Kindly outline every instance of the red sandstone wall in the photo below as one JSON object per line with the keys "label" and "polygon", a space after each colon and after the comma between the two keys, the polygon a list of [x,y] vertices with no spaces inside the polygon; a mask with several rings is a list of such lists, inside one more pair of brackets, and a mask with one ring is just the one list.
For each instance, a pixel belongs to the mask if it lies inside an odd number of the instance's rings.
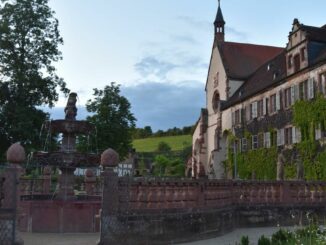
{"label": "red sandstone wall", "polygon": [[76,232],[99,232],[99,220],[98,216],[101,205],[101,201],[22,201],[20,205],[20,217],[18,225],[20,231],[37,232],[53,232],[57,233]]}
{"label": "red sandstone wall", "polygon": [[[150,181],[142,180],[131,182],[129,186],[119,180],[119,203],[120,209],[143,210],[151,211],[166,209],[203,208],[221,208],[233,205],[250,205],[254,204],[271,205],[283,205],[299,203],[302,204],[321,204],[326,202],[326,183],[322,182],[310,182],[290,181],[280,182],[276,181],[268,182],[249,181],[251,182],[239,181],[214,181],[210,180],[188,181]],[[125,195],[129,196],[129,198],[120,198]]]}

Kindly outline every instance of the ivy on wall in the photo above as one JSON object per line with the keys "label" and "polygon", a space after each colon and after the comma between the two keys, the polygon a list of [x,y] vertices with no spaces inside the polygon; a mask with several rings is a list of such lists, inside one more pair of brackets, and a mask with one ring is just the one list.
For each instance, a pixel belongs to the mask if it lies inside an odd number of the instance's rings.
{"label": "ivy on wall", "polygon": [[[293,106],[293,119],[292,123],[301,130],[301,142],[296,144],[290,149],[283,152],[285,156],[286,161],[284,165],[284,171],[285,179],[297,179],[297,173],[298,165],[302,164],[304,171],[304,178],[307,180],[326,180],[326,148],[323,143],[315,140],[315,129],[318,128],[325,132],[326,118],[326,100],[323,95],[319,95],[313,100],[298,100]],[[269,148],[261,148],[245,152],[237,153],[236,157],[238,177],[242,179],[274,180],[276,178],[278,151],[277,146]],[[225,169],[229,177],[234,177],[234,158],[233,145],[236,138],[232,133],[228,132],[228,140],[229,144],[228,151],[228,158],[224,163]],[[244,137],[251,141],[251,135],[245,132]]]}
{"label": "ivy on wall", "polygon": [[242,153],[237,153],[237,162],[238,176],[242,179],[251,179],[253,178],[259,180],[272,180],[276,178],[276,172],[277,150],[276,146],[271,148],[262,148]]}

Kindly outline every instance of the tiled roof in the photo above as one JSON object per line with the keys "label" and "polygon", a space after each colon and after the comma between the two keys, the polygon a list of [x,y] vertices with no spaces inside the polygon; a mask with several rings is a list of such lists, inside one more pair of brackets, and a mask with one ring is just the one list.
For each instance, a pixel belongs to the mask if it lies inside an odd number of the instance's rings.
{"label": "tiled roof", "polygon": [[302,23],[301,28],[301,29],[307,32],[307,37],[309,40],[316,41],[326,42],[326,25],[321,27],[322,28],[310,26],[304,25]]}
{"label": "tiled roof", "polygon": [[283,48],[283,52],[263,65],[243,84],[228,101],[225,102],[222,109],[225,109],[237,103],[242,101],[255,94],[277,83],[286,77],[286,64],[285,51]]}
{"label": "tiled roof", "polygon": [[232,79],[244,80],[250,76],[254,72],[263,64],[274,57],[282,52],[283,48],[269,46],[249,44],[242,43],[226,42],[221,42],[217,44],[222,57],[223,63],[226,70],[227,76]]}

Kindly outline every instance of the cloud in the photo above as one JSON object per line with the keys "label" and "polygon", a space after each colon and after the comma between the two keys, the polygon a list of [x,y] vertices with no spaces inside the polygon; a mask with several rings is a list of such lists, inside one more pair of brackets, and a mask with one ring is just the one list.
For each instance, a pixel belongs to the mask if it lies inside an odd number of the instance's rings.
{"label": "cloud", "polygon": [[234,28],[226,26],[226,30],[225,30],[227,35],[230,34],[232,38],[230,39],[235,40],[237,40],[243,42],[247,40],[248,38],[248,37],[247,33],[239,31]]}
{"label": "cloud", "polygon": [[211,31],[213,27],[212,28],[212,23],[208,22],[209,21],[199,20],[189,16],[178,16],[177,19],[189,25],[193,28],[194,28],[205,31]]}
{"label": "cloud", "polygon": [[162,83],[171,83],[178,84],[185,80],[202,80],[202,78],[206,76],[208,64],[202,61],[202,59],[200,56],[192,55],[188,52],[184,51],[179,51],[177,52],[173,50],[163,50],[158,54],[150,54],[143,57],[140,61],[135,64],[135,69],[141,77],[134,82],[143,83],[147,81]]}
{"label": "cloud", "polygon": [[162,129],[166,129],[174,127],[180,127],[195,124],[199,116],[200,110],[205,104],[205,96],[203,83],[196,81],[183,81],[182,85],[168,84],[149,82],[130,87],[122,87],[122,93],[131,103],[132,107],[132,111],[137,119],[137,126],[142,127],[149,125],[155,130]]}
{"label": "cloud", "polygon": [[139,72],[142,76],[147,77],[151,75],[153,75],[163,79],[166,77],[167,73],[177,67],[176,65],[171,62],[160,60],[153,56],[147,56],[142,58],[139,62],[135,64],[135,68],[137,72]]}
{"label": "cloud", "polygon": [[183,44],[196,45],[200,43],[193,37],[189,34],[190,35],[171,35],[171,38],[173,42],[177,42]]}

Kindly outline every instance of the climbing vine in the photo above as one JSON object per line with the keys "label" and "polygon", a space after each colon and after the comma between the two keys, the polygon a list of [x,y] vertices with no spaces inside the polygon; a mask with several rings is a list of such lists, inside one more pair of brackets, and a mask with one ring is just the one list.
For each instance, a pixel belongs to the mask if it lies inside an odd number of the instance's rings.
{"label": "climbing vine", "polygon": [[[304,176],[305,180],[326,180],[326,146],[315,140],[315,128],[325,132],[326,118],[326,100],[323,95],[319,95],[313,100],[298,100],[293,106],[293,125],[300,129],[301,133],[301,142],[294,145],[292,148],[285,151],[285,156],[284,171],[285,179],[293,179],[297,178],[297,171],[299,164],[302,164]],[[270,148],[261,148],[252,150],[245,152],[238,152],[234,158],[234,142],[238,140],[231,132],[228,132],[228,158],[224,163],[225,169],[229,176],[234,176],[234,164],[236,159],[238,176],[242,179],[249,179],[254,178],[260,180],[265,179],[272,180],[276,178],[278,150],[274,141],[275,129],[270,129],[272,145],[275,145]],[[247,138],[247,144],[249,147],[251,140],[251,134],[245,131],[244,138]]]}

